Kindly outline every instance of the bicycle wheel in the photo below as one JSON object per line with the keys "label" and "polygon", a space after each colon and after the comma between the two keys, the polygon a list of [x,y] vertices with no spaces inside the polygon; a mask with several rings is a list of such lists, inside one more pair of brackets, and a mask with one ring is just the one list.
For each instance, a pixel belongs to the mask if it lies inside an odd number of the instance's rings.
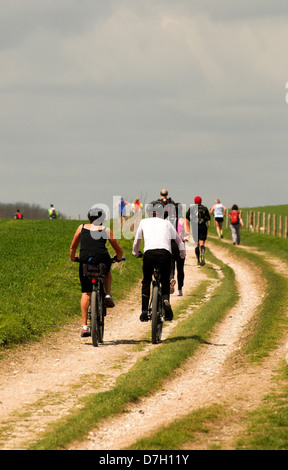
{"label": "bicycle wheel", "polygon": [[104,292],[103,285],[104,284],[100,283],[97,298],[98,309],[97,324],[97,329],[98,341],[99,343],[103,343],[104,329],[104,320],[106,312],[106,308],[104,302]]}
{"label": "bicycle wheel", "polygon": [[91,331],[92,343],[94,347],[98,347],[98,320],[97,322],[98,310],[97,294],[96,290],[92,290],[91,301]]}
{"label": "bicycle wheel", "polygon": [[153,288],[152,301],[152,344],[157,344],[161,341],[162,331],[163,322],[161,314],[162,305],[161,302],[161,295],[160,295],[158,286],[154,286]]}

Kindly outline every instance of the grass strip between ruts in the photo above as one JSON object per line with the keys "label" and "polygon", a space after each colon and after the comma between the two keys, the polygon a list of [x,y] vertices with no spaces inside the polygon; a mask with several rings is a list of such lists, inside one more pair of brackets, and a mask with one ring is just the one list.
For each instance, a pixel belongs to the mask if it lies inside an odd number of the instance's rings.
{"label": "grass strip between ruts", "polygon": [[[250,327],[251,332],[248,337],[246,346],[245,353],[251,362],[263,359],[275,348],[281,339],[287,327],[288,282],[284,276],[276,272],[270,264],[260,255],[246,251],[245,249],[239,248],[229,244],[225,244],[225,248],[231,253],[239,259],[246,261],[251,262],[261,270],[263,281],[267,284],[266,293],[261,304],[258,309],[257,315],[253,317]],[[214,244],[223,246],[222,242],[217,240],[213,240]]]}
{"label": "grass strip between ruts", "polygon": [[[221,321],[230,308],[236,303],[238,296],[234,273],[232,269],[218,260],[209,253],[208,258],[220,266],[224,275],[209,301],[200,306],[193,314],[178,324],[167,339],[141,359],[126,373],[119,377],[114,388],[108,391],[90,395],[85,401],[84,407],[74,412],[59,423],[54,424],[51,431],[47,431],[44,437],[32,446],[31,449],[49,450],[53,449],[66,448],[71,442],[83,440],[91,430],[96,427],[100,420],[125,411],[125,407],[129,404],[156,391],[171,374],[188,358],[194,353],[201,344],[207,342],[216,324]],[[176,318],[178,312],[174,311]]]}

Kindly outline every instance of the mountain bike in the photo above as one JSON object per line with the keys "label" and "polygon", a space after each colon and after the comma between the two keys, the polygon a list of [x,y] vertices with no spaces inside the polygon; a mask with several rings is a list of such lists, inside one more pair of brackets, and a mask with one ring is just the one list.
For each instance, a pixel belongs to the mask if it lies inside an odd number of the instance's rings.
{"label": "mountain bike", "polygon": [[[161,341],[163,324],[165,316],[165,312],[162,293],[161,282],[161,278],[159,266],[155,266],[152,279],[152,293],[149,301],[148,314],[148,321],[151,321],[151,334],[152,344],[157,344]],[[143,258],[143,253],[139,252],[138,258]]]}
{"label": "mountain bike", "polygon": [[[89,310],[88,311],[88,318],[93,346],[98,348],[99,343],[103,343],[105,318],[106,314],[105,297],[104,281],[106,273],[106,265],[102,263],[95,263],[93,258],[89,258],[87,263],[83,263],[83,274],[92,281],[92,291]],[[112,263],[121,262],[117,260],[117,255],[111,259]],[[123,257],[121,261],[126,260]],[[79,261],[78,257],[75,261]]]}

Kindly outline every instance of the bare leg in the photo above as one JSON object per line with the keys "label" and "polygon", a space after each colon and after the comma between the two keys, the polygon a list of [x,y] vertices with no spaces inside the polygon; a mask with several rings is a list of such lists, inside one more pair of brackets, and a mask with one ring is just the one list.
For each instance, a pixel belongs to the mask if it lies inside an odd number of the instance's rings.
{"label": "bare leg", "polygon": [[91,297],[91,293],[82,293],[81,302],[82,323],[83,327],[87,325],[88,310],[90,302]]}

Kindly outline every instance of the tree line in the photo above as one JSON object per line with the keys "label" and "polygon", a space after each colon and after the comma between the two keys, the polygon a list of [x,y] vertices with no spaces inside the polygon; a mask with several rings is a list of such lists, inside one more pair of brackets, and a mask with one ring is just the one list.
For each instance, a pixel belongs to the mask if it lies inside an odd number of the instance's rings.
{"label": "tree line", "polygon": [[[14,203],[0,203],[0,218],[11,218],[13,219],[18,209],[23,215],[25,219],[34,219],[36,220],[49,218],[48,209],[42,207],[37,204],[33,204],[21,202]],[[65,215],[59,212],[58,218],[66,219]]]}

